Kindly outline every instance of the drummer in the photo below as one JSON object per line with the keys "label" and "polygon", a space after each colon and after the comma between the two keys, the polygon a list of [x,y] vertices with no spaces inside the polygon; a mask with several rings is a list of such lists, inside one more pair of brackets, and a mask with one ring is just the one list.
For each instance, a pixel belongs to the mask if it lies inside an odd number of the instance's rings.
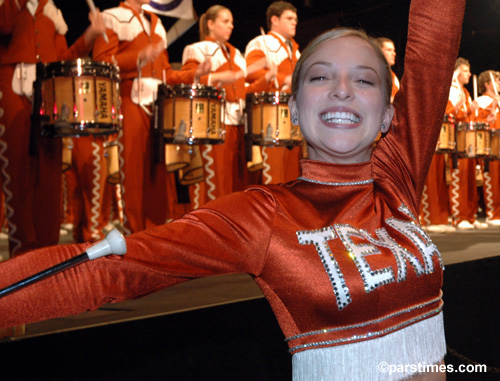
{"label": "drummer", "polygon": [[68,28],[60,10],[56,8],[52,0],[5,0],[0,2],[0,86],[0,161],[9,229],[9,250],[11,257],[29,250],[58,243],[61,218],[61,140],[37,136],[38,156],[27,156],[30,137],[33,82],[36,74],[35,64],[65,60],[71,60],[89,55],[95,40],[105,29],[99,12],[89,14],[90,25],[81,37],[68,49],[65,36]]}
{"label": "drummer", "polygon": [[123,132],[119,143],[123,165],[121,169],[121,178],[124,221],[124,232],[128,234],[161,224],[174,217],[171,206],[176,197],[173,174],[167,175],[164,163],[153,163],[151,151],[152,146],[150,132],[152,117],[152,103],[159,84],[165,79],[168,84],[193,83],[195,76],[210,71],[210,62],[203,60],[203,65],[196,65],[190,70],[175,71],[171,67],[166,49],[167,45],[167,35],[160,19],[153,13],[143,11],[142,6],[148,4],[151,0],[129,0],[103,12],[109,44],[102,37],[97,40],[92,57],[97,61],[105,61],[119,65],[121,80],[120,89],[122,98]]}
{"label": "drummer", "polygon": [[396,94],[400,87],[400,83],[398,78],[393,69],[392,69],[396,63],[396,49],[393,41],[386,37],[378,37],[376,41],[388,63],[391,68],[392,81],[391,100],[392,103]]}
{"label": "drummer", "polygon": [[[449,188],[451,211],[453,222],[457,229],[462,230],[486,229],[488,225],[476,219],[478,208],[478,198],[476,180],[476,172],[477,160],[474,158],[458,158],[458,168],[452,168],[450,188]],[[462,122],[468,122],[474,120],[475,115],[474,112],[477,108],[476,102],[472,102],[471,96],[465,86],[469,83],[471,75],[469,60],[459,57],[456,61],[455,66],[455,70],[451,87],[449,99],[446,109],[446,113],[454,116],[457,123]]]}
{"label": "drummer", "polygon": [[[191,187],[192,201],[194,205],[201,205],[206,202],[242,189],[247,185],[247,164],[245,152],[243,113],[247,91],[264,91],[277,72],[275,66],[249,87],[245,87],[246,62],[241,52],[228,42],[233,30],[233,16],[229,9],[220,5],[212,5],[200,18],[200,41],[185,47],[182,60],[184,70],[192,71],[201,62],[211,56],[212,71],[209,75],[201,76],[200,83],[204,85],[221,86],[225,91],[225,140],[223,144],[203,145],[201,149],[204,161],[205,181]],[[266,61],[260,65],[265,66]]]}
{"label": "drummer", "polygon": [[[291,77],[297,61],[300,57],[299,46],[294,39],[298,22],[297,10],[291,3],[284,1],[274,1],[267,9],[266,16],[268,31],[267,35],[260,35],[249,42],[246,47],[245,54],[247,65],[250,66],[263,59],[267,59],[278,67],[278,73],[275,81],[270,81],[265,91],[270,92],[280,91],[289,93],[291,88]],[[265,147],[265,161],[269,167],[263,175],[262,183],[269,184],[282,183],[296,179],[299,175],[299,160],[301,156],[301,147],[290,148],[282,147]],[[251,84],[260,79],[269,69],[263,68],[247,75],[246,81]]]}
{"label": "drummer", "polygon": [[[478,110],[477,122],[488,122],[493,131],[500,129],[500,119],[498,115],[500,99],[498,92],[500,88],[500,76],[498,72],[492,70],[488,70],[481,73],[478,78],[478,90],[482,95],[477,98]],[[486,211],[486,224],[493,226],[500,226],[500,162],[498,157],[492,159],[485,159],[483,169],[483,188]]]}

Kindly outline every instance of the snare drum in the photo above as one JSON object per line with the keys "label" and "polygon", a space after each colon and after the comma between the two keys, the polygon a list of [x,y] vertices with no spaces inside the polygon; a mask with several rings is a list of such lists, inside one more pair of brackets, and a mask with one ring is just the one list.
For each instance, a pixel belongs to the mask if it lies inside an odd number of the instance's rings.
{"label": "snare drum", "polygon": [[277,92],[271,93],[264,92],[260,93],[253,93],[247,94],[246,105],[246,112],[247,132],[251,137],[252,141],[257,145],[266,146],[288,146],[293,147],[301,144],[302,138],[299,127],[291,123],[290,113],[288,105],[290,94],[281,92]]}
{"label": "snare drum", "polygon": [[446,114],[442,123],[439,138],[436,149],[436,153],[445,153],[454,152],[456,149],[456,141],[455,120],[454,115]]}
{"label": "snare drum", "polygon": [[165,143],[184,144],[220,144],[224,142],[225,134],[225,127],[223,121],[223,117],[225,110],[225,102],[224,91],[218,88],[199,84],[167,86],[161,84],[158,88],[158,97],[155,103],[155,117],[159,121],[154,123],[162,129]]}
{"label": "snare drum", "polygon": [[489,124],[481,122],[459,122],[457,126],[457,152],[460,157],[467,158],[476,158],[490,155],[491,147],[491,132]]}
{"label": "snare drum", "polygon": [[495,160],[500,160],[500,130],[496,129],[491,129],[491,140],[490,159]]}
{"label": "snare drum", "polygon": [[120,107],[119,76],[118,69],[114,65],[103,62],[96,62],[86,59],[79,59],[74,61],[63,61],[45,64],[37,73],[41,78],[41,102],[39,111],[42,117],[42,134],[52,137],[101,135],[107,135],[117,132],[121,124]]}

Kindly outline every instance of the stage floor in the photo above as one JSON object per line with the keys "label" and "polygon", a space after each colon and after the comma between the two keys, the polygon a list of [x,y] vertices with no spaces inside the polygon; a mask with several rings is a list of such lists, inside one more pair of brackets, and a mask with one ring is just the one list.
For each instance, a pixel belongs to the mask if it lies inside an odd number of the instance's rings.
{"label": "stage floor", "polygon": [[[139,299],[103,306],[97,311],[42,322],[28,325],[24,336],[10,339],[16,340],[92,327],[103,326],[116,323],[143,319],[203,308],[256,299],[263,298],[261,291],[250,277],[245,274],[233,274],[190,281]],[[483,230],[462,231],[444,234],[431,234],[432,239],[441,252],[445,266],[500,255],[500,228],[494,227]],[[7,242],[4,238],[0,243],[0,254],[7,256]],[[61,243],[68,243],[72,240],[70,235],[61,236]]]}

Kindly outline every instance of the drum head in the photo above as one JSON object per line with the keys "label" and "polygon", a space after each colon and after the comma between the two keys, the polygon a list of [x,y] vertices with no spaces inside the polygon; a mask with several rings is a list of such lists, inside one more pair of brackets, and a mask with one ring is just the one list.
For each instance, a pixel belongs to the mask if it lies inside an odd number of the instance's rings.
{"label": "drum head", "polygon": [[56,76],[71,76],[69,77],[78,76],[101,76],[111,78],[115,80],[119,80],[119,69],[115,65],[105,62],[97,61],[93,61],[89,59],[79,59],[77,60],[71,60],[48,63],[44,65],[43,74],[43,78],[50,78]]}
{"label": "drum head", "polygon": [[222,99],[224,95],[222,89],[216,87],[199,84],[178,84],[180,85],[167,86],[167,92],[169,97],[195,98],[207,98]]}

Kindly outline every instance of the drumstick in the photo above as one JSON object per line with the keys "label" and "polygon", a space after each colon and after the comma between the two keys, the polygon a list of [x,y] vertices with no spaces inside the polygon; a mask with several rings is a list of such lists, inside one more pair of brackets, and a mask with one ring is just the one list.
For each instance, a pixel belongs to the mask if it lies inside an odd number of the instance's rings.
{"label": "drumstick", "polygon": [[[265,51],[266,57],[269,62],[270,63],[271,63],[270,56],[266,40],[266,35],[264,30],[261,26],[260,29],[262,37],[263,36]],[[275,77],[274,80],[275,86],[279,91],[279,84],[277,78]]]}
{"label": "drumstick", "polygon": [[[97,13],[97,11],[94,3],[93,0],[86,0],[89,8],[91,12],[96,13]],[[109,40],[107,36],[106,32],[103,32],[103,37],[106,43],[109,43]]]}
{"label": "drumstick", "polygon": [[[478,88],[477,79],[477,75],[474,74],[473,77],[473,92],[474,100],[477,100],[478,94]],[[476,108],[475,112],[475,116],[478,117],[478,111]]]}
{"label": "drumstick", "polygon": [[126,245],[124,237],[117,229],[112,229],[104,239],[98,242],[79,255],[69,259],[29,277],[0,290],[0,298],[19,290],[32,284],[87,261],[96,259],[110,254],[123,255],[126,253]]}
{"label": "drumstick", "polygon": [[[498,90],[496,84],[496,82],[492,73],[492,71],[489,71],[490,78],[495,95],[498,97]],[[494,114],[496,115],[498,110],[498,106],[494,108]]]}
{"label": "drumstick", "polygon": [[496,81],[495,81],[493,76],[492,71],[489,71],[489,73],[492,84],[495,95],[499,96],[498,95],[498,90],[496,85]]}
{"label": "drumstick", "polygon": [[478,88],[477,79],[477,75],[474,74],[473,77],[473,92],[474,100],[476,100],[478,96]]}

